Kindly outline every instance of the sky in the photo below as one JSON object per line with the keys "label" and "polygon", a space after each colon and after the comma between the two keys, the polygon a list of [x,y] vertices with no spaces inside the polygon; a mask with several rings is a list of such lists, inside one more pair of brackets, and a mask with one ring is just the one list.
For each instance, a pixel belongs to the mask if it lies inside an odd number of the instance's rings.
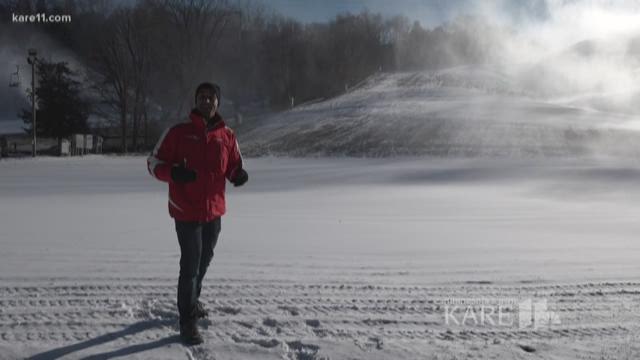
{"label": "sky", "polygon": [[489,1],[459,0],[327,0],[320,1],[314,0],[253,0],[256,2],[267,6],[286,16],[292,17],[304,22],[323,22],[333,18],[338,14],[347,12],[358,13],[365,10],[390,16],[399,15],[404,15],[428,27],[433,27],[441,24],[459,15],[477,12],[488,3],[495,4],[491,7],[500,8],[510,18],[519,21],[531,19],[543,19],[549,16],[548,4],[554,1],[542,0],[493,0]]}

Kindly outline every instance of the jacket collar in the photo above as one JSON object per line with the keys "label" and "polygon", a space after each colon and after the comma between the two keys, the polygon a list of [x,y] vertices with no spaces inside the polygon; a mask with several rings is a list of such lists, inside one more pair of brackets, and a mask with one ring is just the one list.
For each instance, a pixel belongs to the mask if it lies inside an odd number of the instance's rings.
{"label": "jacket collar", "polygon": [[[207,123],[204,117],[197,109],[193,109],[189,115],[190,120],[195,127],[200,130],[207,128]],[[217,111],[211,121],[213,125],[209,127],[209,130],[213,130],[225,126],[225,124],[222,118]]]}

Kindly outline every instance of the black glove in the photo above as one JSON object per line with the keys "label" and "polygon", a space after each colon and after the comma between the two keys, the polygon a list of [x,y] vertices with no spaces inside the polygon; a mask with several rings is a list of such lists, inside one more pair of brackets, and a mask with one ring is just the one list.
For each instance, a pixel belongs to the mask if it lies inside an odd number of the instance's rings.
{"label": "black glove", "polygon": [[233,186],[238,187],[244,185],[248,180],[249,179],[248,174],[244,169],[240,168],[241,169],[237,170],[235,178],[230,181],[235,185]]}
{"label": "black glove", "polygon": [[176,165],[172,167],[171,172],[171,177],[174,182],[179,183],[188,183],[192,182],[196,180],[196,172],[187,168],[182,164],[180,165]]}

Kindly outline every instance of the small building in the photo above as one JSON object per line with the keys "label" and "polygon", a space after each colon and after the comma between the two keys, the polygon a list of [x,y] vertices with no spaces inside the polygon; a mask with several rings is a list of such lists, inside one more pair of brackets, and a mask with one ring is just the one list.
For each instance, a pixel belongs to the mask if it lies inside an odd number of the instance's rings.
{"label": "small building", "polygon": [[85,153],[85,135],[83,134],[74,134],[70,136],[71,146],[71,155],[75,156],[78,155],[84,155]]}
{"label": "small building", "polygon": [[62,139],[60,143],[59,155],[62,156],[70,156],[71,154],[71,142],[67,139]]}
{"label": "small building", "polygon": [[90,134],[85,134],[84,137],[84,153],[87,154],[92,152],[93,148],[93,136]]}
{"label": "small building", "polygon": [[93,152],[96,154],[101,154],[102,152],[103,145],[104,139],[102,136],[94,136],[93,148]]}

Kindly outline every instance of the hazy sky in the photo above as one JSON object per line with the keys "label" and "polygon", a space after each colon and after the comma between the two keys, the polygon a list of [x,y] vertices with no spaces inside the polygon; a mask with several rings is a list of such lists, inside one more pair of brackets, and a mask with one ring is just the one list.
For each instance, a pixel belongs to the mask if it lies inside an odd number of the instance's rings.
{"label": "hazy sky", "polygon": [[323,0],[252,0],[272,8],[281,14],[295,18],[305,22],[322,22],[332,18],[337,14],[346,12],[357,13],[367,9],[372,12],[391,16],[399,14],[405,15],[413,20],[418,20],[423,24],[430,27],[438,25],[460,14],[478,13],[488,3],[492,3],[492,9],[499,9],[509,18],[517,21],[538,20],[548,17],[548,4],[555,1],[543,0],[493,0],[487,1],[467,0]]}

